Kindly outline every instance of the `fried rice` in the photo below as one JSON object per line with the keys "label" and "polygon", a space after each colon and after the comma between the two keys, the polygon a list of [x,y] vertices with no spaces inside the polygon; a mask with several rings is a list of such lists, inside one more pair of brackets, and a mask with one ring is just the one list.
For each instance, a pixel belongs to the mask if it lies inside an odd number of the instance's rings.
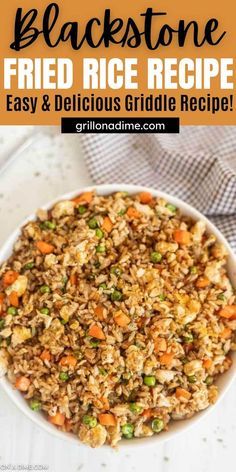
{"label": "fried rice", "polygon": [[204,221],[194,221],[180,213],[176,207],[163,199],[154,197],[146,191],[134,196],[121,192],[106,196],[97,195],[93,192],[87,192],[70,201],[61,201],[48,211],[39,210],[35,221],[28,222],[22,229],[11,256],[0,268],[0,375],[6,375],[9,380],[22,394],[32,410],[41,412],[50,422],[63,431],[77,435],[80,440],[91,447],[99,447],[106,443],[114,447],[123,438],[129,439],[161,434],[170,427],[172,421],[188,418],[216,401],[218,396],[217,377],[231,367],[230,350],[235,349],[234,332],[236,325],[236,305],[234,291],[226,271],[227,252],[206,229]]}

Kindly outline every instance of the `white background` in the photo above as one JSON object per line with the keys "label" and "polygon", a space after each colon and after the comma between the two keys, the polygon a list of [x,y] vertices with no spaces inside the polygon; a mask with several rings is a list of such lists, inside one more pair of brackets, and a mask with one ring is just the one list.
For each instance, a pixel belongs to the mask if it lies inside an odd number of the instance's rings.
{"label": "white background", "polygon": [[[38,464],[47,465],[49,472],[73,472],[80,471],[93,472],[105,471],[139,472],[144,471],[173,472],[226,472],[236,470],[236,404],[235,397],[236,391],[235,384],[211,414],[190,430],[165,444],[137,449],[128,448],[117,452],[106,449],[92,450],[56,439],[40,429],[23,416],[1,390],[0,393],[0,471],[5,470],[3,466],[20,464],[34,466]],[[52,136],[45,135],[46,127],[43,134],[35,133],[34,144],[25,151],[0,177],[0,244],[4,241],[19,222],[41,205],[63,193],[91,183],[83,159],[78,136],[71,135],[63,136],[57,133]],[[4,157],[31,129],[25,127],[0,127],[0,164]]]}

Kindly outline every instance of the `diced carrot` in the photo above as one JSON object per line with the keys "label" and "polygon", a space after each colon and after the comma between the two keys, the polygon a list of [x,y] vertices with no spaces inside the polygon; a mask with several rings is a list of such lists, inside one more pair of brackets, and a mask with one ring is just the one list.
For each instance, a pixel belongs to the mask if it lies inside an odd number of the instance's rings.
{"label": "diced carrot", "polygon": [[100,399],[101,403],[102,401],[103,407],[105,410],[109,410],[110,406],[109,402],[107,397],[102,396]]}
{"label": "diced carrot", "polygon": [[48,419],[50,423],[51,423],[57,426],[63,426],[65,422],[65,416],[59,412],[54,415],[53,416],[49,415]]}
{"label": "diced carrot", "polygon": [[14,291],[10,293],[9,297],[9,301],[12,306],[17,307],[19,306],[19,298],[17,292]]}
{"label": "diced carrot", "polygon": [[191,238],[191,233],[185,230],[178,229],[174,231],[174,239],[177,243],[181,244],[186,245],[190,244]]}
{"label": "diced carrot", "polygon": [[236,305],[227,305],[219,311],[219,315],[224,318],[229,319],[236,319]]}
{"label": "diced carrot", "polygon": [[154,342],[154,350],[155,352],[166,351],[167,347],[167,343],[165,338],[158,337]]}
{"label": "diced carrot", "polygon": [[97,318],[101,321],[104,319],[104,309],[103,305],[99,305],[94,309],[94,313]]}
{"label": "diced carrot", "polygon": [[106,216],[103,221],[102,225],[102,229],[108,233],[110,233],[111,232],[113,228],[113,224],[111,220],[108,216]]}
{"label": "diced carrot", "polygon": [[62,366],[76,367],[74,366],[77,364],[77,360],[74,356],[70,355],[66,356],[65,356],[60,359],[59,364]]}
{"label": "diced carrot", "polygon": [[135,208],[133,207],[129,207],[126,214],[127,214],[129,218],[133,219],[137,219],[141,216],[139,211]]}
{"label": "diced carrot", "polygon": [[226,339],[230,338],[232,334],[232,330],[230,328],[226,327],[225,327],[221,333],[221,335],[220,333],[221,338]]}
{"label": "diced carrot", "polygon": [[4,293],[0,293],[0,316],[3,310],[3,304],[5,296],[5,294]]}
{"label": "diced carrot", "polygon": [[25,376],[21,376],[16,379],[15,387],[20,391],[25,392],[28,390],[30,384],[30,380],[26,377]]}
{"label": "diced carrot", "polygon": [[100,424],[104,426],[115,426],[116,424],[116,419],[114,415],[109,413],[105,413],[103,414],[99,414],[98,417]]}
{"label": "diced carrot", "polygon": [[88,331],[89,336],[93,337],[100,340],[104,340],[105,338],[105,336],[102,329],[98,326],[97,325],[93,325],[92,327],[91,325]]}
{"label": "diced carrot", "polygon": [[213,362],[212,361],[210,358],[207,358],[203,360],[203,366],[205,369],[209,369],[212,365]]}
{"label": "diced carrot", "polygon": [[52,244],[47,243],[43,241],[37,241],[36,246],[42,254],[49,254],[53,252],[55,248],[54,247]]}
{"label": "diced carrot", "polygon": [[150,203],[151,202],[153,198],[151,194],[148,192],[141,192],[139,195],[139,199],[141,203],[146,204]]}
{"label": "diced carrot", "polygon": [[166,366],[170,365],[174,358],[174,354],[170,352],[171,353],[167,353],[167,352],[163,354],[160,357],[160,362],[162,365],[166,365]]}
{"label": "diced carrot", "polygon": [[93,192],[84,192],[84,193],[80,195],[72,200],[75,204],[87,204],[91,203],[93,196]]}
{"label": "diced carrot", "polygon": [[40,357],[43,361],[45,360],[50,361],[51,359],[51,355],[49,351],[45,350],[41,353]]}
{"label": "diced carrot", "polygon": [[209,286],[210,284],[210,282],[208,278],[203,276],[201,277],[199,277],[196,282],[196,287],[199,288],[205,288]]}
{"label": "diced carrot", "polygon": [[175,394],[177,398],[183,398],[187,399],[187,400],[191,398],[191,393],[186,390],[182,388],[177,388]]}
{"label": "diced carrot", "polygon": [[114,319],[115,321],[118,326],[123,327],[127,326],[130,322],[131,321],[129,317],[120,310],[116,314],[115,312]]}
{"label": "diced carrot", "polygon": [[153,416],[152,409],[150,408],[146,409],[140,414],[143,416],[147,419],[151,418]]}
{"label": "diced carrot", "polygon": [[15,282],[19,275],[19,273],[15,271],[10,270],[6,272],[3,277],[3,285],[6,287],[11,285]]}
{"label": "diced carrot", "polygon": [[77,275],[74,273],[73,272],[70,276],[70,283],[72,286],[76,286],[77,284]]}

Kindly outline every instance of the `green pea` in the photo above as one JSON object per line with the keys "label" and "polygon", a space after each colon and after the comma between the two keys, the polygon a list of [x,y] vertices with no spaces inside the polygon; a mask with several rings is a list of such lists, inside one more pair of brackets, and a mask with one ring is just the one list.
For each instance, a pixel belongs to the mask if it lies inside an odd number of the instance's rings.
{"label": "green pea", "polygon": [[112,274],[118,276],[116,277],[120,277],[122,275],[122,271],[121,268],[117,267],[118,266],[113,266],[110,271],[111,273]]}
{"label": "green pea", "polygon": [[151,262],[155,263],[159,263],[162,259],[162,255],[158,252],[152,252],[150,258]]}
{"label": "green pea", "polygon": [[68,322],[68,320],[62,319],[60,319],[60,321],[62,325],[66,325]]}
{"label": "green pea", "polygon": [[59,379],[63,381],[67,381],[69,379],[69,375],[65,372],[60,372],[59,377]]}
{"label": "green pea", "polygon": [[107,371],[103,368],[99,368],[99,371],[100,375],[104,375],[103,376],[107,375]]}
{"label": "green pea", "polygon": [[141,406],[134,402],[132,402],[131,404],[130,402],[129,408],[131,412],[135,414],[139,414],[142,413],[143,409]]}
{"label": "green pea", "polygon": [[164,294],[160,294],[159,297],[160,301],[165,301],[166,297]]}
{"label": "green pea", "polygon": [[100,341],[94,338],[92,338],[89,340],[90,346],[95,348],[99,346],[100,342]]}
{"label": "green pea", "polygon": [[193,266],[190,268],[191,275],[192,274],[197,274],[197,267]]}
{"label": "green pea", "polygon": [[144,377],[143,381],[146,386],[150,387],[154,387],[156,383],[156,378],[153,376],[144,376]]}
{"label": "green pea", "polygon": [[103,283],[99,285],[99,288],[103,290],[106,290],[107,289],[107,285],[104,283]]}
{"label": "green pea", "polygon": [[77,357],[75,358],[79,360],[82,359],[83,355],[81,351],[80,350],[77,350],[73,351],[74,358],[75,357]]}
{"label": "green pea", "polygon": [[212,385],[214,380],[212,376],[208,375],[205,380],[206,385],[208,386]]}
{"label": "green pea", "polygon": [[41,402],[40,404],[39,400],[35,399],[32,399],[30,402],[30,408],[34,411],[39,411],[41,408]]}
{"label": "green pea", "polygon": [[172,212],[172,213],[176,213],[177,207],[175,205],[168,203],[167,205],[166,203],[166,208]]}
{"label": "green pea", "polygon": [[191,334],[193,333],[186,333],[183,337],[183,341],[186,343],[192,343],[194,339],[193,335]]}
{"label": "green pea", "polygon": [[223,293],[220,294],[216,297],[220,300],[225,301],[226,299],[225,294]]}
{"label": "green pea", "polygon": [[17,308],[16,308],[12,306],[8,308],[7,311],[8,314],[14,316],[16,316],[18,312]]}
{"label": "green pea", "polygon": [[95,232],[95,233],[98,238],[98,239],[102,239],[104,235],[104,232],[99,228],[97,228]]}
{"label": "green pea", "polygon": [[96,427],[97,423],[97,419],[95,417],[88,415],[84,415],[82,420],[84,425],[89,426],[87,427],[92,428]]}
{"label": "green pea", "polygon": [[194,375],[192,375],[188,377],[188,379],[189,383],[193,384],[197,381],[197,377]]}
{"label": "green pea", "polygon": [[121,431],[124,438],[129,439],[131,439],[133,437],[134,431],[134,427],[131,423],[127,423],[125,424],[121,427]]}
{"label": "green pea", "polygon": [[80,215],[83,215],[87,210],[85,206],[81,205],[78,207],[78,211]]}
{"label": "green pea", "polygon": [[88,225],[90,229],[96,229],[98,227],[98,223],[95,217],[91,218],[88,222]]}
{"label": "green pea", "polygon": [[45,221],[44,223],[44,227],[47,229],[54,230],[56,229],[56,224],[54,222],[47,220],[49,221]]}
{"label": "green pea", "polygon": [[151,426],[153,431],[156,433],[160,433],[162,431],[164,427],[164,423],[162,419],[160,418],[156,418],[154,419],[153,420]]}
{"label": "green pea", "polygon": [[103,245],[97,245],[96,248],[96,253],[104,253],[106,251],[106,247]]}
{"label": "green pea", "polygon": [[5,320],[4,319],[0,319],[0,330],[4,328],[5,324]]}
{"label": "green pea", "polygon": [[111,294],[111,300],[114,301],[121,301],[123,297],[123,294],[119,291],[118,290],[114,290]]}
{"label": "green pea", "polygon": [[49,291],[51,291],[49,286],[45,285],[44,285],[40,287],[40,291],[42,294],[49,293],[51,292]]}
{"label": "green pea", "polygon": [[125,214],[127,210],[128,209],[123,209],[118,212],[118,216],[122,216],[125,215]]}
{"label": "green pea", "polygon": [[25,270],[32,270],[30,269],[34,268],[34,262],[30,262],[26,264],[25,264],[23,268]]}
{"label": "green pea", "polygon": [[50,311],[47,307],[42,307],[44,308],[40,309],[40,313],[41,313],[45,315],[49,315]]}

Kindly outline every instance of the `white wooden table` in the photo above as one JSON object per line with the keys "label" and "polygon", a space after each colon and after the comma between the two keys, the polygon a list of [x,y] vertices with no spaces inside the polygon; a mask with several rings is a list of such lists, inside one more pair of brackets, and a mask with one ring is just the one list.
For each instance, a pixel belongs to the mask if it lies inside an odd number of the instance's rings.
{"label": "white wooden table", "polygon": [[[11,464],[29,466],[46,465],[50,472],[73,472],[80,471],[93,472],[105,471],[139,472],[144,471],[173,472],[218,472],[235,470],[236,430],[236,403],[235,399],[236,389],[234,384],[219,406],[205,419],[183,435],[162,445],[138,450],[123,450],[116,452],[105,450],[88,450],[62,440],[56,439],[40,429],[23,416],[1,390],[0,393],[0,470],[13,470],[5,467]],[[27,150],[0,178],[0,243],[2,243],[14,228],[22,219],[44,203],[60,194],[91,183],[85,167],[77,136],[63,136],[59,135],[52,137],[38,137],[34,146]],[[29,128],[13,127],[0,127],[0,161],[6,151],[11,148],[22,135],[29,132]]]}

